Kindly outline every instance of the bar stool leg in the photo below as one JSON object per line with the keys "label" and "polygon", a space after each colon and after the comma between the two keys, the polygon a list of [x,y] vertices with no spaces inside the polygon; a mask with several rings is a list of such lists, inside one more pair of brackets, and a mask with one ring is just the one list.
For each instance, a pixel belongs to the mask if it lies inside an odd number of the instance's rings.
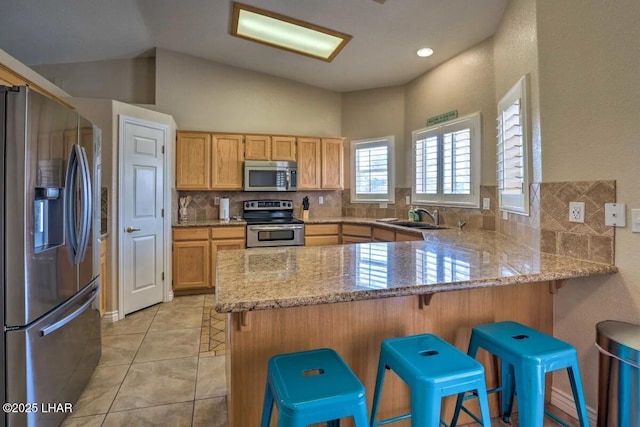
{"label": "bar stool leg", "polygon": [[519,427],[543,427],[544,415],[544,406],[545,378],[544,373],[540,367],[533,368],[522,366],[514,367],[515,375],[516,390],[518,395],[519,408],[518,413]]}
{"label": "bar stool leg", "polygon": [[368,414],[366,404],[362,404],[352,410],[354,421],[355,427],[369,427]]}
{"label": "bar stool leg", "polygon": [[501,362],[501,391],[502,413],[503,421],[509,423],[512,413],[515,390],[514,377],[514,367],[503,360]]}
{"label": "bar stool leg", "polygon": [[270,388],[269,381],[266,381],[265,391],[264,396],[262,416],[261,423],[261,427],[269,427],[274,403],[274,398]]}
{"label": "bar stool leg", "polygon": [[412,412],[411,423],[412,427],[439,427],[440,422],[441,400],[442,396],[432,390],[425,390],[420,387],[418,387],[411,391],[411,414]]}
{"label": "bar stool leg", "polygon": [[491,427],[491,419],[490,414],[487,394],[486,387],[483,382],[478,387],[477,391],[478,395],[480,409],[481,413],[482,425],[484,427]]}
{"label": "bar stool leg", "polygon": [[381,351],[379,361],[375,387],[371,413],[370,422],[371,427],[375,426],[380,399],[385,375],[386,367],[386,361]]}
{"label": "bar stool leg", "polygon": [[567,369],[575,403],[579,419],[580,425],[582,427],[588,426],[588,420],[585,401],[579,368],[577,363],[572,363],[572,365]]}
{"label": "bar stool leg", "polygon": [[[450,427],[456,427],[464,399],[465,392],[458,394],[455,408],[454,413],[452,420],[450,424]],[[483,422],[484,420],[484,415],[483,417]]]}

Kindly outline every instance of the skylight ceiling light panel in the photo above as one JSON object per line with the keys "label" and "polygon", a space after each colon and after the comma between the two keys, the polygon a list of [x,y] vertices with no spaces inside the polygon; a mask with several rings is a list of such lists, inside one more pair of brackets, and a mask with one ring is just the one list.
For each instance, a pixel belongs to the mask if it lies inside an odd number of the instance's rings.
{"label": "skylight ceiling light panel", "polygon": [[238,37],[330,62],[344,47],[352,37],[349,35],[321,27],[302,21],[250,6],[234,2],[232,19],[231,34]]}

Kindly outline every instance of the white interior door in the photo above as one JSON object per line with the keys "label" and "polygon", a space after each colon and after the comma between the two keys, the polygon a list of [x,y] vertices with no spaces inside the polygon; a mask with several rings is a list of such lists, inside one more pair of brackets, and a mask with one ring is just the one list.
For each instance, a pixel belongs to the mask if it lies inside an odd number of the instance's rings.
{"label": "white interior door", "polygon": [[122,291],[124,315],[163,301],[164,285],[164,257],[163,250],[165,243],[163,210],[164,204],[164,159],[163,148],[167,139],[166,126],[120,117],[121,134],[123,140],[120,144],[123,156],[120,201],[122,209],[120,227],[121,245]]}

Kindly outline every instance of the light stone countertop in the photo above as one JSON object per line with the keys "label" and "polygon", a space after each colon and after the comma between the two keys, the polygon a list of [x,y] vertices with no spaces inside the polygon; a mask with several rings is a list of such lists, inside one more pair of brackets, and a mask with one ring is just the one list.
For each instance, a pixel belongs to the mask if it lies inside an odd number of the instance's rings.
{"label": "light stone countertop", "polygon": [[615,273],[618,267],[540,253],[492,231],[447,229],[423,232],[425,241],[277,248],[263,248],[223,251],[217,254],[216,311],[221,312],[238,312],[423,294],[487,287],[557,280]]}

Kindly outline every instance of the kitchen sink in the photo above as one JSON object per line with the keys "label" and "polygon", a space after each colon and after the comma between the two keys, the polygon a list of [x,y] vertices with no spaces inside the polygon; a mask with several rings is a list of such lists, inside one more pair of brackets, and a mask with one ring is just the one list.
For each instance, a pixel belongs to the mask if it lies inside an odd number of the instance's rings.
{"label": "kitchen sink", "polygon": [[411,228],[426,230],[430,230],[445,229],[446,227],[439,226],[431,224],[423,223],[419,222],[401,221],[395,221],[391,222],[387,222],[388,224],[393,225]]}

